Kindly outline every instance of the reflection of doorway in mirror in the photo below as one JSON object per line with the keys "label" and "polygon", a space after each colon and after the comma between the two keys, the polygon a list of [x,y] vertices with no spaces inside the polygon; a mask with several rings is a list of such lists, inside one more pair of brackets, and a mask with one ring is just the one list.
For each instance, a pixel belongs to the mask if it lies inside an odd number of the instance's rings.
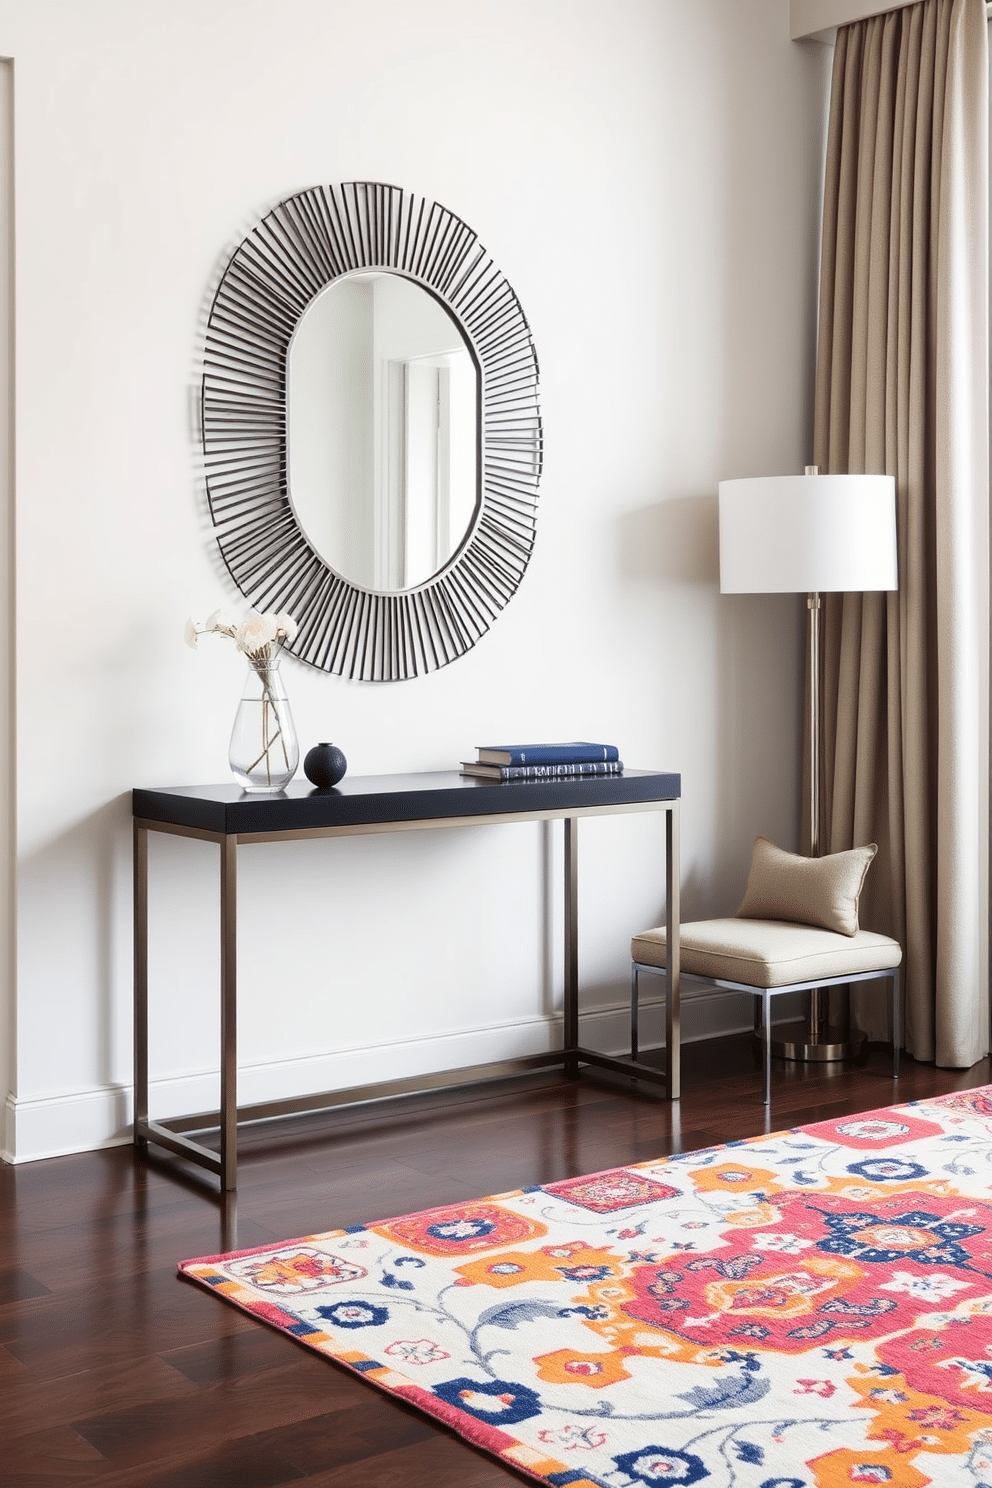
{"label": "reflection of doorway in mirror", "polygon": [[467,350],[462,345],[447,352],[392,361],[387,365],[386,456],[375,513],[376,587],[394,590],[416,586],[444,567],[457,550],[470,525],[476,504],[475,395],[475,370]]}

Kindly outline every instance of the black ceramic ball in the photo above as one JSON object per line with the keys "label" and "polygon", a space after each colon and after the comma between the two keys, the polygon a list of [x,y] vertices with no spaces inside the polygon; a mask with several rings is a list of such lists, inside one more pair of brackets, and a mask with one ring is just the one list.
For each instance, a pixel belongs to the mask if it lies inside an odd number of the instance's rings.
{"label": "black ceramic ball", "polygon": [[337,784],[345,775],[347,768],[346,757],[340,749],[329,743],[323,742],[315,745],[307,753],[304,760],[304,772],[313,785],[319,788],[328,788]]}

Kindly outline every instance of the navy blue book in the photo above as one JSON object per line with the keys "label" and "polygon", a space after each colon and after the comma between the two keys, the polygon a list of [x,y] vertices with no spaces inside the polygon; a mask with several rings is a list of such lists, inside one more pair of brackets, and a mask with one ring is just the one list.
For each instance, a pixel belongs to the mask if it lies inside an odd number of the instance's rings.
{"label": "navy blue book", "polygon": [[582,742],[551,744],[482,746],[477,748],[478,763],[507,766],[544,765],[601,762],[617,762],[619,758],[618,746]]}
{"label": "navy blue book", "polygon": [[623,764],[618,761],[582,761],[563,764],[504,766],[481,763],[463,762],[462,775],[503,782],[512,781],[535,781],[566,780],[589,777],[620,776],[623,772]]}

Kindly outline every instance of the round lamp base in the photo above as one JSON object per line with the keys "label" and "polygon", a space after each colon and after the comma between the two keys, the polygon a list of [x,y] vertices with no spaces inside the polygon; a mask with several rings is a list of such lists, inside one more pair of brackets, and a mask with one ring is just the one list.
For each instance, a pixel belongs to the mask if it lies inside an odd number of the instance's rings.
{"label": "round lamp base", "polygon": [[[776,1027],[772,1041],[772,1056],[799,1062],[834,1062],[858,1057],[864,1049],[866,1039],[864,1035],[833,1026],[821,1026],[818,1030],[816,1041],[811,1041],[809,1021],[804,1020]],[[755,1038],[757,1044],[764,1043],[756,1033]]]}

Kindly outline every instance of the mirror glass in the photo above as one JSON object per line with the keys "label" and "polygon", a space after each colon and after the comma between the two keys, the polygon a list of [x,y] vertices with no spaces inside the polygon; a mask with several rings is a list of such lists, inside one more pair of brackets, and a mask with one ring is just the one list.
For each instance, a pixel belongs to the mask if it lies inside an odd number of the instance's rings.
{"label": "mirror glass", "polygon": [[335,280],[312,301],[299,320],[287,359],[287,456],[289,491],[300,525],[324,562],[353,584],[379,592],[398,592],[425,583],[451,560],[467,537],[479,503],[480,475],[478,411],[480,396],[477,366],[458,324],[433,295],[399,273],[358,270]]}

